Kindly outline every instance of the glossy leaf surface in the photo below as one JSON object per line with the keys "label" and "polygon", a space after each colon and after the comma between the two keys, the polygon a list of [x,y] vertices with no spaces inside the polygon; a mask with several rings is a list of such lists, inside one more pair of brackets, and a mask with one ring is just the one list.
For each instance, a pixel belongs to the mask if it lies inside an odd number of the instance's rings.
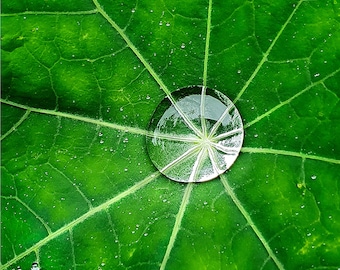
{"label": "glossy leaf surface", "polygon": [[[339,4],[335,1],[257,1],[197,1],[154,1],[148,0],[130,1],[88,0],[80,1],[4,0],[2,4],[2,104],[1,229],[1,269],[29,269],[35,260],[44,269],[338,269],[340,265],[340,139],[340,41]],[[200,85],[219,90],[234,102],[243,118],[245,137],[240,156],[228,171],[215,180],[200,184],[181,184],[168,180],[151,164],[146,147],[149,122],[158,104],[175,90],[192,85]]]}

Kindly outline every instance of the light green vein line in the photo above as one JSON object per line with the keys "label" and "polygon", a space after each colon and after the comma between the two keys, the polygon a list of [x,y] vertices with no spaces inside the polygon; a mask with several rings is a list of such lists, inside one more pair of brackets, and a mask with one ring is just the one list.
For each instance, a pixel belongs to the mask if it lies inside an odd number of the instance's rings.
{"label": "light green vein line", "polygon": [[289,104],[292,100],[296,99],[296,98],[319,84],[322,84],[324,81],[333,76],[340,71],[340,69],[337,70],[326,76],[322,79],[310,85],[296,94],[290,98],[282,102],[276,106],[269,110],[263,114],[259,116],[252,121],[244,125],[244,129],[245,129],[260,121],[262,119],[268,116],[283,106]]}
{"label": "light green vein line", "polygon": [[50,228],[42,218],[32,209],[24,202],[18,197],[16,196],[11,197],[7,196],[1,196],[1,198],[8,200],[15,200],[24,206],[29,212],[35,216],[35,218],[39,220],[40,222],[45,228],[47,232],[48,233],[50,234],[52,232]]}
{"label": "light green vein line", "polygon": [[236,97],[233,102],[234,104],[239,100],[250,84],[256,76],[259,71],[263,65],[267,60],[267,58],[275,45],[277,41],[291,20],[301,4],[304,0],[300,0],[288,18],[279,31],[267,50],[263,55],[263,57],[258,65],[250,77]]}
{"label": "light green vein line", "polygon": [[24,115],[18,120],[20,121],[18,121],[4,134],[0,137],[0,141],[2,141],[4,139],[19,127],[28,117],[31,112],[31,110],[30,109],[26,109],[26,111]]}
{"label": "light green vein line", "polygon": [[282,264],[278,259],[272,250],[260,231],[254,223],[251,218],[249,214],[243,206],[241,202],[239,200],[231,187],[228,182],[225,175],[221,175],[221,181],[227,193],[231,198],[239,210],[247,221],[249,225],[253,230],[267,251],[267,252],[271,258],[280,270],[284,270],[284,266]]}
{"label": "light green vein line", "polygon": [[195,132],[196,135],[200,136],[202,133],[191,121],[183,112],[179,106],[178,106],[176,101],[171,94],[170,90],[167,87],[159,76],[135,46],[128,37],[125,33],[124,30],[117,25],[104,10],[100,5],[97,0],[92,0],[97,8],[98,12],[102,14],[102,15],[111,25],[118,33],[124,40],[133,52],[135,54],[158,84],[167,96],[182,118],[190,129]]}
{"label": "light green vein line", "polygon": [[192,192],[194,185],[193,183],[188,183],[184,193],[180,207],[178,213],[177,213],[175,222],[172,233],[170,237],[168,245],[160,267],[160,270],[164,270],[166,266],[168,260],[170,256],[171,251],[173,247],[179,231],[181,227],[181,223],[187,206],[189,202],[191,192]]}
{"label": "light green vein line", "polygon": [[280,155],[298,157],[298,158],[315,160],[336,164],[340,164],[340,160],[312,155],[302,153],[298,152],[282,150],[266,148],[258,148],[246,147],[242,147],[240,152],[247,153],[256,153],[269,154]]}
{"label": "light green vein line", "polygon": [[91,123],[97,125],[111,128],[135,134],[150,136],[154,136],[151,134],[147,131],[138,128],[120,125],[112,123],[105,122],[101,120],[97,119],[94,119],[77,115],[70,114],[68,113],[60,112],[53,110],[43,109],[31,107],[6,100],[0,98],[0,102],[9,105],[19,108],[27,110],[31,112],[39,113],[48,115],[52,115],[71,119],[84,122]]}
{"label": "light green vein line", "polygon": [[211,22],[212,4],[212,0],[209,0],[207,23],[206,40],[205,47],[204,64],[203,77],[203,86],[206,87],[207,85],[207,80],[208,64],[209,52],[210,40],[211,26]]}
{"label": "light green vein line", "polygon": [[126,197],[134,193],[148,184],[153,180],[161,174],[159,172],[155,172],[155,173],[142,180],[113,198],[109,200],[98,206],[91,209],[86,213],[62,227],[56,231],[50,234],[40,241],[22,253],[16,256],[1,267],[1,269],[5,269],[16,262],[23,258],[32,252],[33,252],[40,248],[52,240],[68,231],[73,229],[73,228],[99,212],[100,212],[109,207],[113,204]]}
{"label": "light green vein line", "polygon": [[205,47],[204,63],[203,70],[203,84],[201,94],[200,112],[201,116],[201,123],[202,133],[204,137],[207,137],[207,129],[205,115],[205,101],[206,97],[207,77],[208,69],[209,49],[210,43],[211,23],[212,4],[212,0],[209,0],[208,12],[207,19],[206,40]]}
{"label": "light green vein line", "polygon": [[98,13],[98,10],[96,9],[92,9],[94,10],[82,11],[76,11],[70,12],[64,11],[66,12],[50,11],[28,11],[16,13],[4,14],[0,14],[1,17],[10,17],[14,16],[31,15],[83,15],[94,14]]}

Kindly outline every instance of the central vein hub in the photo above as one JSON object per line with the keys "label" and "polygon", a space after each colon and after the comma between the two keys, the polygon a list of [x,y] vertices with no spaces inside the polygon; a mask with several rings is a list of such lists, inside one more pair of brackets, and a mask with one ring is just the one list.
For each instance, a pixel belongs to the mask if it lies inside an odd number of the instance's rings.
{"label": "central vein hub", "polygon": [[205,149],[210,148],[212,147],[212,143],[210,139],[207,137],[203,136],[201,139],[200,144],[202,148],[207,148]]}

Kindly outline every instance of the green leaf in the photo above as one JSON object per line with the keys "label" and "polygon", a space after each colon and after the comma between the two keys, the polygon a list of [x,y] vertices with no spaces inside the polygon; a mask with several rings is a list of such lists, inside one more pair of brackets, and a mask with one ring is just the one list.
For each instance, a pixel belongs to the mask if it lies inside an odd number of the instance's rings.
{"label": "green leaf", "polygon": [[[2,4],[2,102],[1,229],[1,269],[29,269],[34,261],[44,269],[338,269],[340,265],[340,124],[340,41],[339,4],[336,0],[221,1],[169,1],[131,1],[87,0],[81,1],[5,0]],[[166,97],[171,99],[173,91],[192,85],[202,85],[222,92],[234,102],[243,119],[245,137],[240,156],[229,170],[214,180],[199,184],[182,184],[169,180],[154,167],[146,148],[149,123],[158,104]]]}

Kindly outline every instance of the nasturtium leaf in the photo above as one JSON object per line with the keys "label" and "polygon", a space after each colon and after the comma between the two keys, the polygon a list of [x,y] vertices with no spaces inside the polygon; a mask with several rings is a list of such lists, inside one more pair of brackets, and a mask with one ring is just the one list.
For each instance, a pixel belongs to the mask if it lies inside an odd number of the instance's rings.
{"label": "nasturtium leaf", "polygon": [[[340,20],[339,3],[334,0],[291,0],[163,1],[141,0],[137,1],[89,0],[80,1],[4,0],[2,4],[1,27],[1,243],[1,269],[31,269],[36,262],[43,269],[340,269]],[[186,97],[193,85],[217,90],[233,102],[241,115],[245,134],[239,157],[229,169],[211,181],[203,183],[180,183],[170,180],[155,167],[147,145],[153,134],[148,128],[157,120],[157,108],[165,98],[176,108],[176,90],[181,89]]]}

